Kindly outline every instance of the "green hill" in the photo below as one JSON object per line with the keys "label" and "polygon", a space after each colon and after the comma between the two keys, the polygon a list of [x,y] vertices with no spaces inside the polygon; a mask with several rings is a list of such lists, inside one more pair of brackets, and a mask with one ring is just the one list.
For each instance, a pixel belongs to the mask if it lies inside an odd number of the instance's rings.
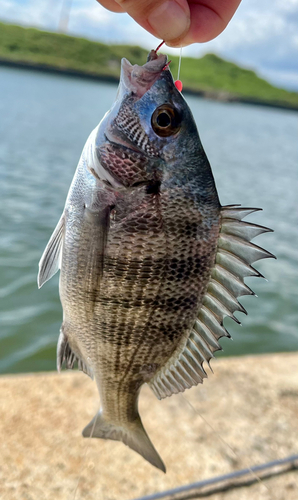
{"label": "green hill", "polygon": [[[115,45],[107,45],[81,38],[12,25],[0,23],[0,62],[4,63],[19,64],[47,68],[55,68],[60,71],[71,72],[105,78],[119,79],[120,61],[122,57],[126,57],[133,64],[144,64],[147,56],[147,51],[137,46]],[[298,93],[290,92],[273,86],[266,81],[258,77],[255,72],[240,67],[233,63],[224,60],[213,54],[208,54],[199,59],[184,57],[182,63],[182,77],[185,90],[200,92],[205,95],[226,100],[238,100],[298,108]],[[171,70],[176,76],[178,65],[178,57],[172,56]]]}

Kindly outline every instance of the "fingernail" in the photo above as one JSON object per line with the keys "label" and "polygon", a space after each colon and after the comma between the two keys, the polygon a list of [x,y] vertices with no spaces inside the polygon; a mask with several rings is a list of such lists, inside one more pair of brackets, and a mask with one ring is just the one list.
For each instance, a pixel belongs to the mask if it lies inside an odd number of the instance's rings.
{"label": "fingernail", "polygon": [[157,36],[166,41],[177,39],[183,35],[188,30],[190,23],[190,18],[188,13],[174,0],[166,1],[151,12],[148,18],[148,22],[156,33]]}

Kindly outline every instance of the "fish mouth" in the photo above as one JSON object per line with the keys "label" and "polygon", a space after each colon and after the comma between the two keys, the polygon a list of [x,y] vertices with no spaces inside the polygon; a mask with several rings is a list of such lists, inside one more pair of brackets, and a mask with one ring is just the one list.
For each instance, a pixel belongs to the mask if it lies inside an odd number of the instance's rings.
{"label": "fish mouth", "polygon": [[163,70],[166,69],[167,63],[167,56],[162,54],[158,55],[157,56],[156,51],[150,51],[147,62],[142,66],[136,65],[132,65],[127,59],[123,58],[121,62],[121,74],[120,83],[124,86],[126,91],[131,92],[136,96],[140,98],[146,93],[159,78]]}

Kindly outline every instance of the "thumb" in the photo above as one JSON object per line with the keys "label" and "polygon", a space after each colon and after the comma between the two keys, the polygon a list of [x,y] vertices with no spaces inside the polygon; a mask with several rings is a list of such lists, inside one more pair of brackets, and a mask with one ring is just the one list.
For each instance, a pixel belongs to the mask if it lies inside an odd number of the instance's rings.
{"label": "thumb", "polygon": [[134,19],[139,24],[152,34],[157,37],[163,40],[179,43],[179,39],[183,38],[187,32],[190,26],[190,13],[187,0],[116,0],[116,3]]}

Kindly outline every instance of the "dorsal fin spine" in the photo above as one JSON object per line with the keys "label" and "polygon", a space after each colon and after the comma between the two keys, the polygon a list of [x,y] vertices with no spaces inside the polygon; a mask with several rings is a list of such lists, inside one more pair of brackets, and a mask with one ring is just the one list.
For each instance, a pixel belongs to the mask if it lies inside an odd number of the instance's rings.
{"label": "dorsal fin spine", "polygon": [[193,350],[193,354],[196,360],[200,365],[202,367],[203,362],[206,361],[206,360],[202,352],[200,351],[199,346],[198,337],[192,336],[190,336],[189,341],[189,348]]}
{"label": "dorsal fin spine", "polygon": [[194,368],[191,362],[188,358],[187,354],[187,350],[185,350],[181,357],[182,362],[186,365],[186,369],[191,371],[190,375],[195,382],[196,384],[200,382],[201,378],[197,372]]}
{"label": "dorsal fin spine", "polygon": [[182,390],[183,389],[183,385],[180,384],[179,379],[177,379],[174,377],[173,376],[170,370],[171,369],[166,369],[165,374],[164,372],[163,377],[166,377],[174,387],[178,388],[178,392]]}
{"label": "dorsal fin spine", "polygon": [[203,361],[207,361],[209,359],[208,358],[212,357],[212,352],[209,348],[208,344],[206,343],[202,337],[195,332],[193,332],[194,334],[192,338],[190,336],[189,340],[193,342],[197,347],[198,352],[202,352]]}
{"label": "dorsal fin spine", "polygon": [[236,219],[222,219],[222,233],[232,235],[240,238],[248,242],[249,242],[257,236],[264,233],[268,232],[272,232],[272,230],[263,226],[258,225],[247,222],[239,221],[234,220]]}
{"label": "dorsal fin spine", "polygon": [[192,356],[196,363],[196,366],[199,371],[200,377],[205,379],[207,375],[203,367],[203,362],[207,360],[202,355],[197,346],[194,342],[192,338],[189,338],[187,345],[187,347]]}
{"label": "dorsal fin spine", "polygon": [[163,393],[167,394],[166,395],[170,393],[171,395],[171,391],[169,391],[169,390],[162,379],[160,378],[162,377],[158,377],[157,382],[157,384]]}
{"label": "dorsal fin spine", "polygon": [[196,378],[194,378],[192,371],[192,367],[187,364],[184,354],[182,354],[181,356],[180,354],[179,363],[181,368],[182,368],[190,382],[196,385]]}
{"label": "dorsal fin spine", "polygon": [[[197,319],[194,325],[194,327],[195,331],[199,333],[202,338],[208,343],[209,347],[215,350],[220,349],[220,346],[217,340],[207,326],[198,319]],[[194,331],[190,336],[191,340],[194,333]]]}
{"label": "dorsal fin spine", "polygon": [[252,266],[246,263],[241,259],[230,252],[221,248],[218,248],[216,259],[217,264],[233,273],[235,275],[242,278],[252,276],[260,276],[260,273]]}
{"label": "dorsal fin spine", "polygon": [[210,288],[210,292],[209,293],[213,295],[226,305],[227,308],[231,308],[233,313],[236,309],[237,310],[246,314],[247,314],[246,310],[245,309],[235,297],[224,285],[217,281],[212,278],[211,279],[209,284]]}
{"label": "dorsal fin spine", "polygon": [[[189,364],[190,363],[191,365],[193,370],[195,371],[197,383],[202,382],[202,378],[200,374],[200,372],[198,372],[198,363],[197,361],[192,354],[190,349],[189,348],[189,341],[188,343],[184,354]],[[199,366],[200,368],[200,363]]]}
{"label": "dorsal fin spine", "polygon": [[199,319],[201,319],[202,324],[203,322],[212,333],[216,339],[217,340],[222,337],[224,336],[228,337],[230,336],[226,329],[225,328],[222,323],[218,322],[217,318],[214,315],[209,309],[204,306],[202,306],[199,315]]}
{"label": "dorsal fin spine", "polygon": [[191,376],[184,367],[182,363],[181,362],[181,354],[179,358],[179,359],[175,367],[175,368],[178,372],[180,375],[180,376],[185,383],[190,384],[187,388],[192,386],[194,382],[194,381]]}
{"label": "dorsal fin spine", "polygon": [[[170,384],[166,377],[165,378],[163,372],[159,378],[160,382],[163,384],[163,388],[164,386],[167,393],[168,392],[171,394],[173,386],[173,384]],[[179,392],[178,389],[177,392]]]}
{"label": "dorsal fin spine", "polygon": [[221,248],[223,248],[238,256],[248,264],[265,258],[269,258],[274,257],[273,254],[254,244],[246,241],[239,237],[226,234],[220,233],[218,245]]}
{"label": "dorsal fin spine", "polygon": [[257,211],[262,211],[262,209],[260,208],[253,208],[239,207],[238,209],[236,205],[228,205],[230,206],[225,206],[221,208],[221,213],[222,219],[229,218],[240,220],[241,220],[247,216]]}
{"label": "dorsal fin spine", "polygon": [[253,291],[242,281],[229,271],[216,263],[213,269],[212,276],[215,280],[221,283],[235,296],[249,295],[253,295]]}
{"label": "dorsal fin spine", "polygon": [[216,317],[219,321],[223,321],[221,320],[226,316],[230,317],[232,319],[239,324],[240,324],[240,322],[233,314],[223,303],[208,292],[206,294],[203,302],[206,306]]}
{"label": "dorsal fin spine", "polygon": [[183,377],[182,377],[180,372],[179,371],[179,370],[176,371],[174,367],[175,373],[173,374],[172,370],[172,366],[169,371],[170,371],[171,376],[175,382],[176,377],[180,388],[182,389],[179,390],[184,390],[185,381]]}

